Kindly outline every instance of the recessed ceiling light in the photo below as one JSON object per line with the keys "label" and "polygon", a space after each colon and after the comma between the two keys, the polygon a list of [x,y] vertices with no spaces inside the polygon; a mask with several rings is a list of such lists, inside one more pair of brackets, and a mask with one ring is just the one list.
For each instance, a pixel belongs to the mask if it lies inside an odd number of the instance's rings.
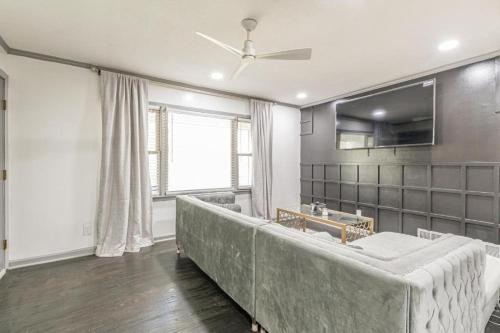
{"label": "recessed ceiling light", "polygon": [[376,117],[383,117],[386,113],[386,111],[382,109],[377,109],[379,110],[375,110],[373,113],[373,116]]}
{"label": "recessed ceiling light", "polygon": [[211,74],[211,78],[215,80],[221,80],[225,77],[224,76],[222,73],[218,72],[212,72]]}
{"label": "recessed ceiling light", "polygon": [[194,97],[193,96],[192,94],[188,93],[184,95],[183,99],[186,101],[192,101]]}
{"label": "recessed ceiling light", "polygon": [[301,99],[305,99],[307,96],[307,94],[303,92],[301,92],[297,94],[296,97],[296,98]]}
{"label": "recessed ceiling light", "polygon": [[457,40],[447,40],[449,41],[445,41],[439,44],[438,49],[441,51],[447,51],[455,48],[458,47],[459,43],[459,41]]}

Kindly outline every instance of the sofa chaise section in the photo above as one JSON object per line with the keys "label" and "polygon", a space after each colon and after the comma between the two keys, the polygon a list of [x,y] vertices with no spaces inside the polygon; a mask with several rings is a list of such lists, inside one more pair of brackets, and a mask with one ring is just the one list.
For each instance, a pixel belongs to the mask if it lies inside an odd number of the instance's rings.
{"label": "sofa chaise section", "polygon": [[269,224],[258,229],[256,239],[256,320],[271,332],[342,332],[427,333],[432,332],[455,333],[479,333],[484,331],[484,307],[486,303],[484,286],[485,260],[484,244],[480,241],[449,234],[427,244],[410,244],[412,251],[387,251],[379,253],[364,250],[363,245],[370,249],[369,243],[378,243],[380,238],[397,235],[377,234],[352,243],[356,248],[321,239],[274,224]]}
{"label": "sofa chaise section", "polygon": [[279,332],[372,333],[407,332],[408,302],[409,287],[402,278],[360,261],[348,258],[354,251],[345,246],[328,241],[275,224],[270,224],[257,229],[256,246],[257,255],[256,270],[256,320],[272,333]]}

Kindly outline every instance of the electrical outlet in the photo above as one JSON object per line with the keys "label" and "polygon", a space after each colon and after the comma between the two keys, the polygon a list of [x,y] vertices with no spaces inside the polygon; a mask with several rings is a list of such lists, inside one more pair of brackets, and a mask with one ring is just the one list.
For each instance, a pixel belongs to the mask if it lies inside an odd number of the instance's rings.
{"label": "electrical outlet", "polygon": [[84,224],[83,227],[83,233],[82,231],[83,236],[91,236],[92,234],[92,226],[89,224]]}

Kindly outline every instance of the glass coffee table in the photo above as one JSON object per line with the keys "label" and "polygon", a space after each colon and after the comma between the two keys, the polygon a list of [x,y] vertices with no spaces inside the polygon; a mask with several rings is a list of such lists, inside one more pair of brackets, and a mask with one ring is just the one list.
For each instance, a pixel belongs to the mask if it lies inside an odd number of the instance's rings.
{"label": "glass coffee table", "polygon": [[374,222],[374,218],[360,216],[328,209],[328,216],[324,215],[315,215],[311,213],[311,206],[303,204],[299,209],[293,209],[277,208],[276,223],[292,228],[298,229],[304,232],[308,232],[312,230],[321,231],[326,231],[340,238],[340,242],[344,244],[369,235],[373,234]]}

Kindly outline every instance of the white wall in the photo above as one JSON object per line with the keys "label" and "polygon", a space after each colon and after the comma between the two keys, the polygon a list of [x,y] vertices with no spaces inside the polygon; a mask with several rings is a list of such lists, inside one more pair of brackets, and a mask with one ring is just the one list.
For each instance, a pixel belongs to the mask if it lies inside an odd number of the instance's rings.
{"label": "white wall", "polygon": [[9,157],[9,196],[10,202],[9,227],[10,261],[92,247],[94,243],[93,235],[83,237],[83,225],[94,226],[100,151],[101,123],[97,76],[89,70],[9,55],[7,61],[7,67],[9,78],[9,104],[8,119],[9,135],[8,139]]}
{"label": "white wall", "polygon": [[297,208],[300,204],[300,113],[298,109],[294,109],[287,107],[276,105],[273,109],[273,184],[272,202],[273,210],[275,212],[277,208]]}
{"label": "white wall", "polygon": [[152,83],[149,90],[149,97],[150,101],[154,102],[198,108],[226,112],[242,114],[249,114],[249,102],[243,99],[217,96],[204,94],[182,90],[176,89],[163,85]]}
{"label": "white wall", "polygon": [[[98,76],[90,70],[3,54],[0,50],[0,68],[9,74],[9,115],[8,119],[9,181],[9,261],[40,257],[93,247],[95,243],[94,236],[83,236],[84,225],[90,225],[95,235],[95,212],[99,171],[101,128]],[[299,163],[300,159],[299,138],[299,110],[276,106],[274,122],[274,206],[289,207],[299,203]],[[150,88],[150,100],[160,102],[235,113],[248,114],[248,100],[204,95],[152,84]],[[175,200],[153,202],[154,237],[174,236],[175,231]],[[244,213],[250,214],[251,199],[249,194],[239,194],[236,201],[242,205]]]}

